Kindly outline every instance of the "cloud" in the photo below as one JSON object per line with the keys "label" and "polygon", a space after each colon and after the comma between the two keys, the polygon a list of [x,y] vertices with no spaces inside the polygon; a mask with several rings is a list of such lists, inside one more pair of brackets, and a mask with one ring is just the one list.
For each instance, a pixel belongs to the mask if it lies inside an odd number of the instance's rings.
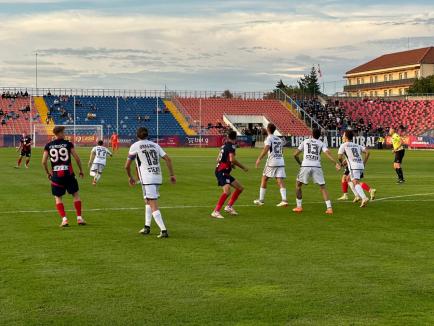
{"label": "cloud", "polygon": [[[407,48],[406,35],[411,36],[411,46],[418,47],[432,45],[434,41],[434,5],[417,6],[417,4],[405,5],[405,12],[392,6],[361,6],[353,3],[344,5],[339,1],[314,1],[302,4],[283,4],[288,11],[276,9],[281,1],[270,1],[263,5],[261,13],[247,9],[249,1],[221,1],[209,10],[210,15],[176,15],[172,13],[127,13],[117,14],[92,10],[68,10],[29,14],[7,15],[0,21],[0,43],[7,44],[0,53],[0,82],[4,85],[19,82],[22,86],[34,84],[31,70],[35,49],[40,54],[41,84],[47,87],[76,87],[161,88],[165,83],[174,88],[210,88],[265,89],[273,87],[277,79],[283,78],[287,83],[293,83],[314,65],[320,64],[325,78],[329,81],[340,80],[346,70],[382,53]],[[185,5],[201,8],[210,2],[189,1]],[[258,6],[260,1],[253,1],[250,6]],[[388,14],[382,17],[379,12]],[[113,2],[103,2],[107,5]]]}

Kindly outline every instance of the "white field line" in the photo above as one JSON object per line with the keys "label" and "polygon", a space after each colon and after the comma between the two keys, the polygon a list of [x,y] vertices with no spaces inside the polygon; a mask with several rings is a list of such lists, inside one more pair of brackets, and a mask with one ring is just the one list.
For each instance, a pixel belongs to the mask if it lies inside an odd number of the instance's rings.
{"label": "white field line", "polygon": [[[410,202],[430,202],[434,201],[434,200],[418,199],[396,200],[396,199],[412,197],[425,196],[429,196],[434,195],[434,193],[427,193],[423,194],[418,194],[404,195],[385,197],[379,198],[374,200],[373,203],[380,201],[399,202],[403,201]],[[83,211],[87,212],[110,211],[129,211],[144,210],[144,206],[140,207],[116,207],[98,208],[94,208],[84,209]],[[0,214],[20,214],[43,213],[50,213],[57,212],[57,210],[50,209],[52,210],[27,210],[5,211],[0,211]],[[207,208],[212,209],[212,205],[180,205],[176,206],[161,206],[160,209],[179,209],[202,208]],[[349,200],[347,201],[333,201],[334,204],[349,204],[353,201]],[[313,204],[324,204],[323,200],[316,202],[305,202],[306,205]],[[257,205],[235,205],[238,207],[253,207]],[[74,210],[70,209],[65,211],[73,212]]]}

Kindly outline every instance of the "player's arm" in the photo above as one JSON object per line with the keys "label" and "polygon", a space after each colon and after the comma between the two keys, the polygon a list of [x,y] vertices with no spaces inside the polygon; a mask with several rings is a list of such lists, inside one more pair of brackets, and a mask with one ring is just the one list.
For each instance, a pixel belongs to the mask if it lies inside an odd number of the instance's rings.
{"label": "player's arm", "polygon": [[88,164],[89,168],[94,160],[95,156],[95,152],[93,151],[92,150],[90,156]]}
{"label": "player's arm", "polygon": [[74,146],[72,149],[71,147],[71,154],[74,158],[78,166],[79,170],[79,176],[83,178],[84,176],[84,175],[80,158],[75,150]]}
{"label": "player's arm", "polygon": [[42,166],[43,166],[48,178],[51,179],[52,174],[51,173],[48,167],[48,151],[44,150],[42,158]]}
{"label": "player's arm", "polygon": [[366,147],[363,151],[364,155],[364,163],[366,166],[366,162],[367,163],[370,156],[370,153],[368,149]]}
{"label": "player's arm", "polygon": [[261,161],[269,151],[270,150],[270,146],[268,145],[266,145],[261,152],[259,156],[256,161],[256,168],[258,168],[260,164]]}
{"label": "player's arm", "polygon": [[235,157],[235,153],[230,153],[229,155],[229,159],[232,165],[240,167],[243,171],[247,172],[248,170],[248,168],[246,167],[238,161]]}
{"label": "player's arm", "polygon": [[324,151],[324,153],[331,162],[332,162],[336,165],[340,165],[334,158],[331,153],[329,149],[328,149]]}
{"label": "player's arm", "polygon": [[132,186],[136,184],[136,181],[134,177],[132,176],[131,171],[131,166],[132,162],[136,159],[136,155],[131,155],[131,153],[128,157],[124,167],[128,176],[129,180],[129,184]]}
{"label": "player's arm", "polygon": [[163,156],[162,159],[165,160],[167,167],[169,171],[170,176],[170,180],[174,185],[176,182],[176,177],[174,173],[174,170],[172,161],[170,157],[167,154]]}
{"label": "player's arm", "polygon": [[297,148],[294,152],[293,156],[296,161],[300,166],[302,165],[302,161],[301,161],[299,156],[302,152],[302,151],[298,149]]}
{"label": "player's arm", "polygon": [[111,158],[113,155],[113,153],[109,150],[107,148],[107,152]]}
{"label": "player's arm", "polygon": [[17,153],[18,152],[23,148],[23,143],[20,142],[20,144],[17,149]]}

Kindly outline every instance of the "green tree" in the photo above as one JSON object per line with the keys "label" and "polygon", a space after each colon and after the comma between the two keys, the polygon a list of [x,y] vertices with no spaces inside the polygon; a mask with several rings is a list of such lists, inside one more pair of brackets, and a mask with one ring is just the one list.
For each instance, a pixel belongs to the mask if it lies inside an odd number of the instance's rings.
{"label": "green tree", "polygon": [[230,90],[225,90],[222,94],[221,96],[224,98],[231,99],[233,98],[233,95]]}
{"label": "green tree", "polygon": [[316,95],[321,93],[320,91],[320,87],[318,79],[318,75],[317,71],[315,67],[312,67],[311,72],[298,80],[298,84],[303,93],[312,95]]}
{"label": "green tree", "polygon": [[415,80],[414,84],[410,87],[408,93],[411,94],[434,94],[434,75],[426,77]]}

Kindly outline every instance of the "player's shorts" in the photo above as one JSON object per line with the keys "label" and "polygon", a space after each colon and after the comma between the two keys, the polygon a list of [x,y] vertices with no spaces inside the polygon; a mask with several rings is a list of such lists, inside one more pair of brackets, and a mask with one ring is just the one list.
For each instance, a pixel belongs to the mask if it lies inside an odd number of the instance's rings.
{"label": "player's shorts", "polygon": [[275,167],[265,166],[263,173],[263,176],[265,176],[269,178],[286,178],[286,176],[285,167]]}
{"label": "player's shorts", "polygon": [[319,185],[324,185],[325,181],[323,171],[321,167],[301,167],[299,173],[297,177],[297,181],[302,183],[304,184],[308,184],[310,179],[312,178],[313,182]]}
{"label": "player's shorts", "polygon": [[142,185],[142,189],[144,198],[147,199],[155,200],[159,198],[159,186],[161,185]]}
{"label": "player's shorts", "polygon": [[350,177],[351,181],[357,179],[355,180],[359,180],[363,179],[364,175],[364,170],[358,169],[351,169],[350,172]]}
{"label": "player's shorts", "polygon": [[[344,174],[345,176],[349,176],[350,175],[350,171],[347,165],[345,168]],[[364,178],[364,173],[362,172],[360,176],[359,180]]]}
{"label": "player's shorts", "polygon": [[228,184],[232,184],[235,180],[235,178],[230,175],[231,174],[223,171],[217,171],[216,170],[215,175],[217,179],[218,186],[224,186]]}
{"label": "player's shorts", "polygon": [[65,195],[66,191],[70,194],[73,194],[79,191],[79,188],[78,183],[74,175],[70,176],[62,177],[57,177],[53,176],[51,180],[51,184],[52,192],[53,195],[59,197]]}
{"label": "player's shorts", "polygon": [[25,157],[29,157],[30,159],[31,155],[31,150],[22,150],[20,154],[20,155],[24,157],[25,155]]}
{"label": "player's shorts", "polygon": [[403,148],[402,150],[395,152],[395,154],[394,163],[398,163],[401,164],[405,154],[405,150]]}
{"label": "player's shorts", "polygon": [[93,163],[90,170],[95,173],[96,172],[98,172],[100,174],[102,173],[105,167],[105,165],[104,164],[94,163]]}

